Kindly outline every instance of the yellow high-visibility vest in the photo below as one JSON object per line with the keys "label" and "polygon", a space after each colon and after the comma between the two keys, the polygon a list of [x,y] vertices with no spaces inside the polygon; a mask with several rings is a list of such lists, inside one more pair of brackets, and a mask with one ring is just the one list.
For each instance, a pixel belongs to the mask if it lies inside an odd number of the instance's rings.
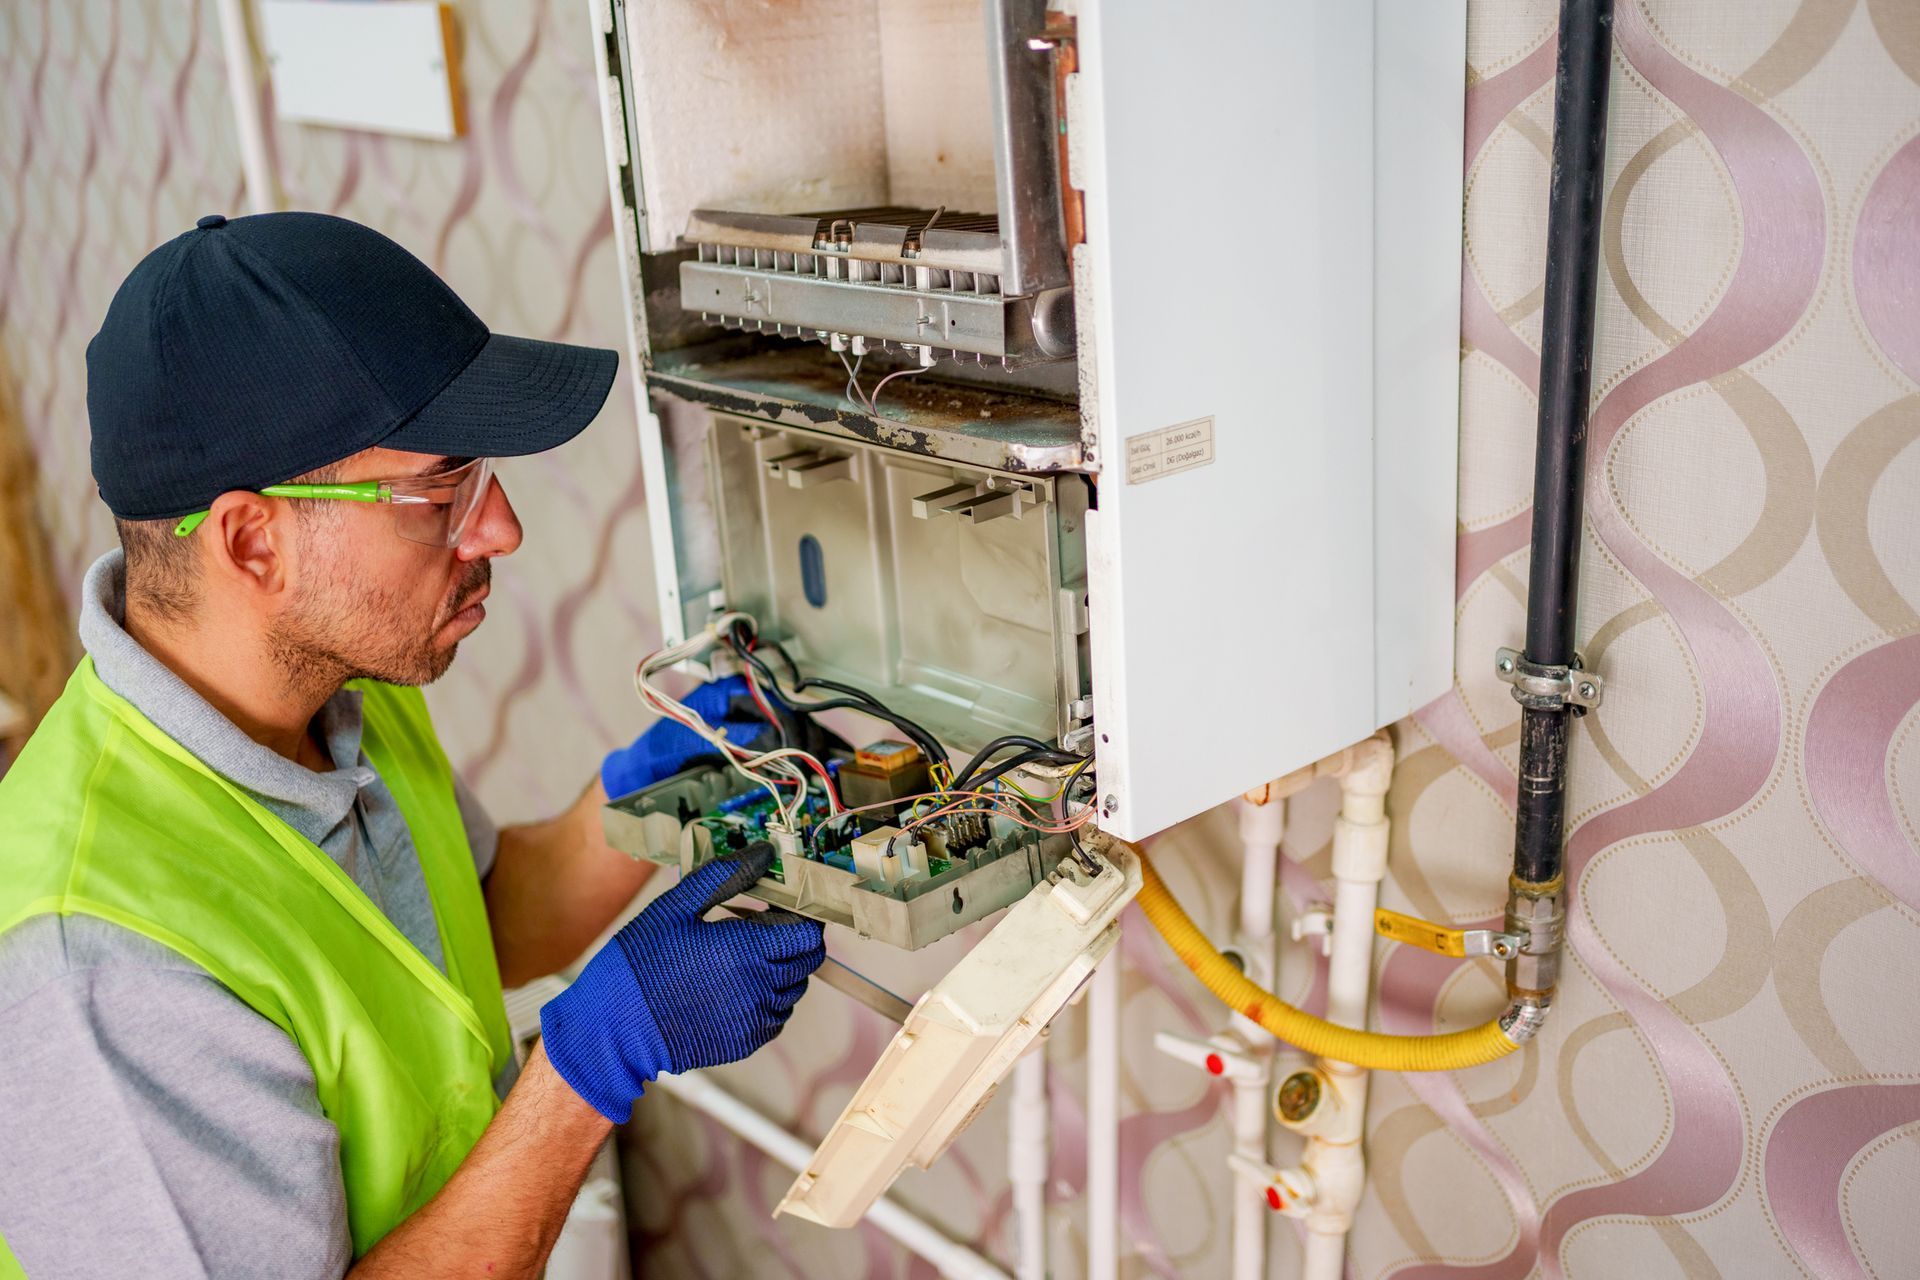
{"label": "yellow high-visibility vest", "polygon": [[[438,971],[330,857],[166,735],[101,681],[86,658],[0,785],[0,934],[33,916],[53,913],[94,915],[154,939],[201,967],[294,1039],[312,1068],[321,1107],[336,1128],[354,1256],[359,1257],[439,1190],[472,1148],[499,1106],[491,1082],[509,1061],[512,1048],[488,919],[445,759],[419,690],[362,682],[365,752],[405,816],[434,908],[447,972]],[[32,1258],[12,1258],[0,1239],[0,1279],[19,1274]]]}

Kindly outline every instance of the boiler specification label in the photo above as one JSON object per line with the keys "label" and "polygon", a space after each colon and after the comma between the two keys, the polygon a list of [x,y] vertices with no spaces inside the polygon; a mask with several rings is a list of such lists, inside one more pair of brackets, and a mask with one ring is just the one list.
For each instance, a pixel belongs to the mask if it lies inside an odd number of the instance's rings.
{"label": "boiler specification label", "polygon": [[1214,459],[1213,441],[1214,421],[1210,416],[1126,438],[1127,478],[1129,484],[1143,483],[1211,463]]}

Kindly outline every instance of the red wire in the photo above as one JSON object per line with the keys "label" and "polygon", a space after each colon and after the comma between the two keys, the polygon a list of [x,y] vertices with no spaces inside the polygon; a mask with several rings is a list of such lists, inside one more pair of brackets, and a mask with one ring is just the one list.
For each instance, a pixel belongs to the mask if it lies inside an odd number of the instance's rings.
{"label": "red wire", "polygon": [[[777,718],[761,689],[752,666],[748,664],[745,671],[745,678],[755,703],[770,724],[778,724]],[[844,809],[831,776],[823,765],[816,765],[810,757],[798,757],[821,778],[834,810]],[[748,644],[749,652],[755,644]]]}
{"label": "red wire", "polygon": [[[819,776],[829,797],[832,809],[845,811],[834,781],[828,770],[810,757],[799,757]],[[777,718],[760,688],[751,664],[747,664],[745,675],[750,691],[757,706],[770,724],[778,724]],[[643,682],[635,681],[646,695],[646,701],[662,714],[691,728],[697,727],[693,717],[654,701]],[[725,744],[729,752],[743,760],[753,758],[757,753],[729,742]],[[771,779],[777,785],[797,785],[804,786],[804,782],[777,776]],[[655,654],[641,660],[639,670],[644,670]],[[748,652],[757,647],[757,637],[747,644]]]}
{"label": "red wire", "polygon": [[765,697],[750,666],[745,676],[754,701],[770,725],[777,725],[779,722],[771,706]]}
{"label": "red wire", "polygon": [[807,763],[820,777],[828,794],[832,809],[837,810],[844,810],[844,806],[839,798],[833,778],[824,766],[814,767],[811,761],[803,759],[803,763]]}

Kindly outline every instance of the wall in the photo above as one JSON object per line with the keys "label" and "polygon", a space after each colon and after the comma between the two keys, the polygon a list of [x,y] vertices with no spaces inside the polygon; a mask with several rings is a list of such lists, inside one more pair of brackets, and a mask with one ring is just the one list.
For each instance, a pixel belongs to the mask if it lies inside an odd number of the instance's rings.
{"label": "wall", "polygon": [[[1920,1256],[1911,1192],[1920,1175],[1920,691],[1920,310],[1920,18],[1905,0],[1620,0],[1582,607],[1584,653],[1609,679],[1607,703],[1576,731],[1570,965],[1555,1022],[1525,1054],[1469,1073],[1378,1080],[1369,1137],[1375,1176],[1354,1239],[1357,1276],[1895,1276]],[[115,283],[143,249],[206,211],[239,208],[237,168],[209,4],[44,2],[0,10],[0,73],[10,122],[0,154],[0,330],[47,473],[44,510],[67,586],[110,536],[85,474],[82,347]],[[1553,5],[1473,0],[1471,29],[1457,689],[1398,728],[1391,905],[1462,922],[1497,913],[1510,834],[1516,712],[1490,665],[1522,619],[1551,95]],[[459,3],[473,134],[445,148],[280,126],[275,151],[292,202],[370,220],[432,262],[501,330],[619,344],[585,37],[572,0],[536,5]],[[503,815],[530,815],[565,800],[603,745],[633,728],[624,672],[654,631],[625,389],[582,443],[509,472],[530,545],[500,572],[503,605],[433,696],[457,758]],[[1220,1165],[1227,1143],[1217,1087],[1154,1058],[1153,1029],[1212,1030],[1223,1019],[1133,914],[1125,940],[1124,1215],[1130,1276],[1222,1275],[1227,1257]],[[870,1230],[831,1233],[766,1217],[787,1177],[680,1108],[644,1102],[625,1148],[648,1275],[927,1276]],[[726,1080],[771,1113],[819,1133],[879,1051],[885,1029],[839,1000],[805,1001],[789,1034]],[[936,1169],[902,1180],[902,1198],[1003,1258],[1008,1205],[998,1104]],[[1379,1024],[1398,1031],[1466,1025],[1498,1004],[1495,972],[1383,949]],[[1057,1276],[1079,1274],[1083,1062],[1077,1017],[1053,1035]],[[1155,847],[1175,890],[1204,920],[1225,921],[1234,885],[1235,823],[1223,809],[1167,833]],[[1293,804],[1286,889],[1296,905],[1326,876],[1331,797],[1315,791]],[[911,994],[965,942],[902,962],[839,938],[835,951]],[[1323,992],[1313,958],[1290,948],[1284,988],[1312,1008]],[[1277,1274],[1292,1274],[1293,1236],[1276,1221]]]}
{"label": "wall", "polygon": [[[84,350],[120,281],[145,252],[209,212],[246,213],[233,115],[213,0],[40,1],[0,5],[0,98],[10,124],[0,142],[0,335],[20,386],[21,417],[42,461],[42,507],[63,589],[71,601],[87,564],[113,543],[111,519],[93,495],[87,451]],[[269,138],[286,207],[332,212],[374,226],[432,265],[497,331],[622,349],[624,337],[590,53],[581,4],[468,0],[455,5],[469,133],[450,145],[279,123]],[[503,464],[502,476],[527,528],[526,545],[497,570],[494,620],[464,644],[463,658],[429,694],[453,758],[503,819],[541,817],[577,796],[607,746],[643,728],[629,687],[636,638],[654,631],[630,383],[622,376],[599,420],[563,452]]]}
{"label": "wall", "polygon": [[[1919,450],[1920,317],[1912,308],[1919,231],[1920,13],[1910,3],[1654,4],[1619,3],[1581,620],[1584,653],[1610,680],[1607,702],[1578,733],[1569,844],[1571,966],[1550,1036],[1528,1057],[1448,1079],[1400,1078],[1376,1095],[1372,1153],[1387,1172],[1360,1227],[1363,1274],[1520,1273],[1535,1256],[1572,1274],[1888,1276],[1911,1270],[1920,1242],[1910,1211],[1920,1145],[1898,1139],[1920,1121],[1920,862],[1916,617],[1920,597]],[[1399,901],[1464,919],[1491,915],[1512,796],[1515,710],[1491,675],[1490,651],[1518,632],[1524,590],[1528,451],[1543,265],[1540,216],[1551,108],[1550,9],[1479,5],[1471,34],[1462,484],[1458,689],[1402,727],[1395,884]],[[1397,951],[1385,961],[1385,1025],[1424,1024],[1434,1007],[1462,1011],[1485,984]]]}

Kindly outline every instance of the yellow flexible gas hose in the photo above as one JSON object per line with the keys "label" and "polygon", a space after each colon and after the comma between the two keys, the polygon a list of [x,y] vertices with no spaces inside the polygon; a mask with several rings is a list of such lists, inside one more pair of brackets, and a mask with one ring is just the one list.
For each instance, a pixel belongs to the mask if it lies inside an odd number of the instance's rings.
{"label": "yellow flexible gas hose", "polygon": [[1496,1021],[1448,1035],[1394,1036],[1338,1026],[1293,1007],[1248,979],[1209,942],[1168,890],[1142,849],[1129,845],[1140,860],[1144,882],[1137,898],[1142,910],[1173,951],[1216,997],[1282,1040],[1314,1056],[1376,1070],[1413,1071],[1444,1071],[1476,1066],[1499,1058],[1519,1048]]}

